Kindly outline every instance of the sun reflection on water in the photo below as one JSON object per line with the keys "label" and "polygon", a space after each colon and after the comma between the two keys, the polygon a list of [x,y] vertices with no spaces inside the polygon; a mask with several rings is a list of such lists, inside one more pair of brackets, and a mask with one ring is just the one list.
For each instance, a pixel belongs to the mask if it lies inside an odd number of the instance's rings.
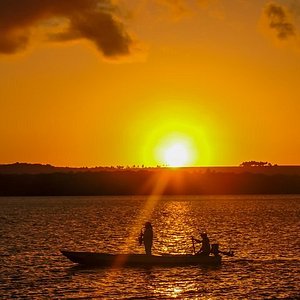
{"label": "sun reflection on water", "polygon": [[162,209],[156,212],[156,217],[159,221],[159,226],[157,229],[157,239],[164,242],[164,248],[159,250],[162,251],[161,255],[166,253],[171,254],[191,254],[193,250],[192,249],[191,237],[195,234],[195,224],[191,223],[192,208],[190,203],[186,201],[182,201],[165,201],[162,205]]}

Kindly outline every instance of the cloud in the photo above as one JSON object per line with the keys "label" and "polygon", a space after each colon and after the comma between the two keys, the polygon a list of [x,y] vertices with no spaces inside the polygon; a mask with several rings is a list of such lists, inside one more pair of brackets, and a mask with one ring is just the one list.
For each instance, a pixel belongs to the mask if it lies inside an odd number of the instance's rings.
{"label": "cloud", "polygon": [[0,0],[0,53],[5,54],[13,54],[25,50],[31,42],[33,30],[42,27],[48,40],[62,42],[73,40],[85,39],[94,43],[99,51],[107,58],[114,58],[129,55],[133,44],[133,40],[126,30],[123,23],[117,17],[117,8],[112,4],[111,0],[69,0],[65,1],[61,0]]}
{"label": "cloud", "polygon": [[266,6],[265,10],[265,14],[268,20],[268,24],[270,29],[274,30],[276,33],[277,38],[281,40],[286,40],[290,38],[291,37],[296,35],[296,29],[295,24],[291,21],[289,16],[286,10],[283,6],[279,4],[270,3]]}

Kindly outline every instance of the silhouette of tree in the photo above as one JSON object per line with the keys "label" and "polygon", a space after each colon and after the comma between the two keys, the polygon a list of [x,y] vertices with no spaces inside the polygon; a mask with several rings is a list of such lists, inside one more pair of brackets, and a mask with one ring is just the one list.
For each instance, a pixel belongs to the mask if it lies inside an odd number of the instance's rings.
{"label": "silhouette of tree", "polygon": [[260,161],[261,162],[255,161],[247,161],[240,164],[241,167],[264,167],[268,166],[269,167],[273,166],[272,164],[268,162],[264,162]]}

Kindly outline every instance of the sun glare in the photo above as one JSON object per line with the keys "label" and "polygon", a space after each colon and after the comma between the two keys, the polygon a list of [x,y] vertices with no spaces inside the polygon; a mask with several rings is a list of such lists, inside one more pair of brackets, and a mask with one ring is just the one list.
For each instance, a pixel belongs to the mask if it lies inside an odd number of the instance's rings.
{"label": "sun glare", "polygon": [[159,146],[157,155],[158,161],[164,165],[171,167],[181,167],[191,165],[194,163],[195,157],[195,147],[193,147],[191,142],[189,139],[177,136],[177,137],[166,138]]}
{"label": "sun glare", "polygon": [[183,166],[187,164],[189,160],[189,156],[188,149],[182,144],[177,143],[177,144],[170,145],[169,147],[164,150],[164,156],[163,158],[165,162],[168,166],[174,167],[178,167]]}

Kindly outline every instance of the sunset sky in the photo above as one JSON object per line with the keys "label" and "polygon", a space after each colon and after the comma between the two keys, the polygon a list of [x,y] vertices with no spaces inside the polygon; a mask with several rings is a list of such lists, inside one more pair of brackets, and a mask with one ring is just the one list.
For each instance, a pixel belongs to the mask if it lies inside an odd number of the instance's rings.
{"label": "sunset sky", "polygon": [[26,162],[33,163],[47,163],[58,166],[84,166],[139,165],[154,166],[167,163],[162,157],[167,149],[174,145],[186,145],[189,157],[187,164],[196,166],[219,165],[239,165],[242,161],[255,160],[281,164],[300,164],[300,1],[296,0],[119,0],[74,0],[70,1],[52,0],[0,0],[0,124],[1,141],[0,150],[0,163]]}

